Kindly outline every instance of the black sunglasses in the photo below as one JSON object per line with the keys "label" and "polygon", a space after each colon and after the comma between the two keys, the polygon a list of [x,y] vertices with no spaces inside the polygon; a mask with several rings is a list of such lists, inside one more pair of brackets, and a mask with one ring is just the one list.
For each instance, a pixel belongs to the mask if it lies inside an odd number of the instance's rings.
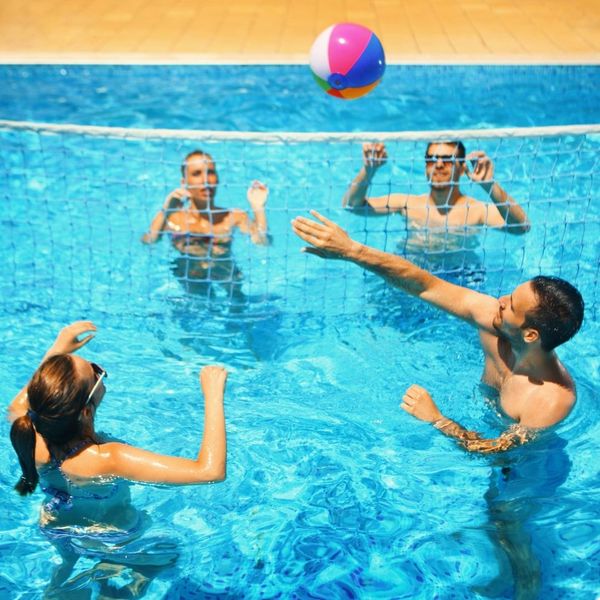
{"label": "black sunglasses", "polygon": [[460,158],[453,154],[449,155],[437,154],[429,155],[431,154],[425,154],[425,162],[429,164],[433,164],[438,162],[440,160],[444,163],[464,162],[465,158]]}
{"label": "black sunglasses", "polygon": [[89,394],[85,404],[87,406],[91,401],[94,394],[100,383],[104,378],[108,378],[107,372],[100,366],[94,362],[90,362],[90,365],[92,368],[96,377],[96,381],[92,389]]}

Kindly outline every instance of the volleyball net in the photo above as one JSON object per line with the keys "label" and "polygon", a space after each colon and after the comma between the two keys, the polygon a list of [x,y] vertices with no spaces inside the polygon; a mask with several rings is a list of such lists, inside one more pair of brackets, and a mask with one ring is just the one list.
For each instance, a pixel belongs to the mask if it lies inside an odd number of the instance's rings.
{"label": "volleyball net", "polygon": [[[380,305],[394,293],[375,276],[343,261],[324,261],[300,252],[304,244],[292,233],[289,221],[313,208],[340,224],[356,241],[406,257],[443,278],[494,294],[501,294],[527,278],[540,274],[561,276],[579,287],[594,318],[598,307],[600,229],[599,166],[600,126],[585,126],[427,132],[322,134],[212,132],[172,130],[145,130],[0,121],[3,208],[0,253],[3,301],[16,308],[28,303],[43,305],[67,303],[73,306],[120,310],[173,298],[225,306],[231,302],[258,306],[269,304],[300,312],[310,309],[348,313]],[[468,151],[483,150],[495,163],[495,180],[517,201],[530,218],[531,230],[522,236],[486,226],[470,228],[459,222],[449,227],[431,214],[411,223],[397,211],[375,216],[363,210],[350,211],[342,207],[342,197],[362,165],[362,143],[385,142],[389,159],[372,180],[368,195],[380,197],[396,193],[420,195],[429,193],[424,157],[428,142],[437,140],[462,140]],[[140,241],[169,192],[181,186],[182,157],[199,148],[213,156],[220,180],[215,204],[226,209],[239,208],[250,212],[245,193],[251,181],[258,179],[270,188],[266,208],[271,245],[257,246],[238,232],[227,257],[213,255],[210,245],[198,256],[179,252],[165,235],[157,244],[146,245]],[[461,193],[492,205],[484,189],[465,176],[460,181]]]}

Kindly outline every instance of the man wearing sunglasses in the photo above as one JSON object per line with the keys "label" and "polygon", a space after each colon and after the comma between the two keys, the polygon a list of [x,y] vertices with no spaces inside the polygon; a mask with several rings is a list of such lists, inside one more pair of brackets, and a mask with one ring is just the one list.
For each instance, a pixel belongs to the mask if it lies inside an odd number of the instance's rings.
{"label": "man wearing sunglasses", "polygon": [[[399,212],[406,218],[410,226],[425,227],[447,231],[464,232],[466,227],[487,226],[504,230],[512,234],[524,234],[530,227],[526,213],[512,197],[494,180],[494,163],[483,151],[475,151],[467,154],[461,141],[430,142],[425,153],[425,173],[430,186],[429,193],[420,195],[400,193],[392,193],[378,197],[368,197],[367,193],[377,170],[387,162],[387,153],[384,143],[367,143],[363,145],[363,166],[343,197],[342,205],[354,210],[366,208],[376,214]],[[459,186],[459,181],[463,173],[481,186],[493,203],[481,202],[462,193]]]}

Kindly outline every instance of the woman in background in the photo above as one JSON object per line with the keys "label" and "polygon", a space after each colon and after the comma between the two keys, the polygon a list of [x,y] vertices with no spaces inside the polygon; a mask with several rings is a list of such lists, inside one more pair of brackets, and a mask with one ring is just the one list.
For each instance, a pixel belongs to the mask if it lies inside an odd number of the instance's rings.
{"label": "woman in background", "polygon": [[183,255],[175,261],[175,274],[189,292],[212,294],[212,283],[217,281],[230,297],[244,300],[241,290],[243,275],[235,263],[231,252],[232,236],[236,229],[249,236],[255,245],[269,245],[269,239],[265,207],[268,196],[268,188],[260,181],[253,181],[247,191],[247,199],[253,215],[253,219],[245,210],[220,208],[214,203],[219,180],[215,164],[211,156],[201,150],[196,150],[185,156],[181,169],[182,173],[181,186],[168,194],[161,209],[152,220],[148,232],[142,236],[142,241],[147,244],[156,243],[165,232],[170,236],[172,244]]}

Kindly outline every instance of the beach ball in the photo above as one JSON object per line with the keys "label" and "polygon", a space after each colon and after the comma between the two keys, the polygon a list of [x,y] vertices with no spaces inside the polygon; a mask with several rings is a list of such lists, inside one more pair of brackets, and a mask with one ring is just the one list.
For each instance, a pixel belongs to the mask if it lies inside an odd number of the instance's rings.
{"label": "beach ball", "polygon": [[317,37],[310,50],[310,67],[319,86],[329,94],[342,99],[353,99],[367,94],[380,82],[385,69],[385,55],[380,41],[374,33],[364,26],[351,23],[341,23],[330,26]]}

